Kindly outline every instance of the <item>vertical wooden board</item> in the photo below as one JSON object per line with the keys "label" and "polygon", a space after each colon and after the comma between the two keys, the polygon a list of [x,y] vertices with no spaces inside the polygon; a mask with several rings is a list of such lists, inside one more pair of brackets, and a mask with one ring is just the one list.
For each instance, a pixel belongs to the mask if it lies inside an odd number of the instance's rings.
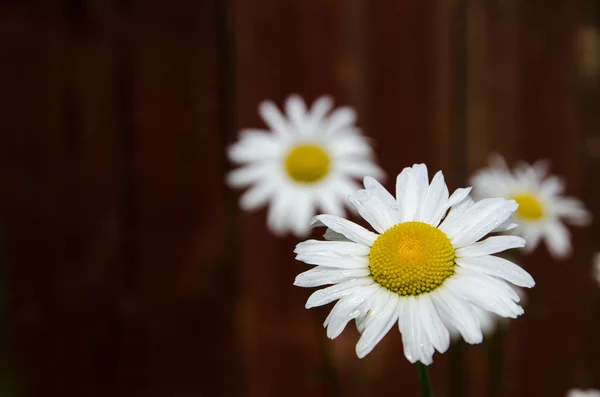
{"label": "vertical wooden board", "polygon": [[230,316],[234,276],[231,265],[226,260],[226,216],[223,202],[222,137],[219,129],[218,52],[215,2],[190,1],[171,3],[160,1],[137,1],[132,3],[131,29],[133,138],[136,187],[139,263],[138,297],[142,313],[137,362],[140,368],[132,388],[138,395],[165,396],[227,395],[232,379],[230,375],[232,342],[231,337]]}
{"label": "vertical wooden board", "polygon": [[[393,191],[397,174],[405,167],[417,163],[426,162],[431,176],[441,168],[456,189],[458,180],[451,153],[443,152],[451,148],[443,146],[452,140],[452,87],[450,81],[453,70],[451,53],[452,37],[452,2],[434,1],[425,2],[413,1],[382,3],[370,2],[365,6],[368,30],[365,34],[366,84],[366,129],[375,140],[380,161],[388,173],[387,188]],[[371,378],[368,389],[371,395],[388,393],[399,390],[408,395],[418,394],[415,369],[404,357],[399,331],[394,327],[372,353],[364,361]],[[446,388],[446,377],[447,357],[437,354],[431,368],[435,388],[440,391]],[[448,41],[438,36],[442,31]]]}
{"label": "vertical wooden board", "polygon": [[[584,142],[586,159],[582,177],[582,197],[588,205],[590,210],[595,216],[595,220],[586,232],[587,247],[596,254],[600,251],[600,244],[598,238],[600,234],[600,223],[597,218],[600,213],[600,184],[593,183],[600,168],[600,117],[598,117],[598,110],[600,103],[600,82],[598,78],[600,71],[598,64],[600,49],[598,42],[600,35],[600,4],[592,0],[582,2],[582,6],[579,11],[578,38],[578,46],[579,82],[578,91],[581,107],[579,112]],[[580,341],[579,350],[582,354],[581,364],[573,379],[573,387],[600,389],[600,365],[596,359],[600,353],[600,344],[596,343],[596,336],[600,327],[600,294],[598,294],[598,282],[594,276],[594,270],[592,266],[589,283],[592,287],[590,294],[590,306],[583,323],[584,335]]]}
{"label": "vertical wooden board", "polygon": [[[9,297],[9,335],[13,341],[13,351],[24,395],[117,395],[118,348],[115,344],[119,327],[114,305],[111,266],[114,262],[117,232],[118,187],[113,165],[117,142],[112,97],[112,79],[111,46],[106,36],[94,36],[98,14],[90,15],[90,25],[74,25],[82,15],[73,15],[63,4],[53,3],[34,10],[19,6],[3,9],[3,53],[9,54],[2,63],[1,77],[5,93],[2,97],[2,159],[3,215],[7,238]],[[112,10],[110,2],[105,2],[94,11]]]}
{"label": "vertical wooden board", "polygon": [[[517,79],[518,60],[517,55],[517,4],[513,1],[489,1],[471,0],[466,2],[467,43],[466,60],[466,148],[465,177],[470,177],[477,169],[487,166],[489,155],[497,152],[511,162],[518,158],[517,102],[518,104]],[[482,346],[469,348],[470,359],[467,365],[472,368],[467,375],[470,395],[474,396],[487,394],[491,387],[500,388],[494,391],[497,395],[513,395],[506,388],[516,383],[518,376],[511,360],[519,360],[513,347],[516,339],[515,327],[510,327],[504,343],[502,374],[492,374],[490,364],[490,349],[494,349],[499,333],[485,338]],[[491,384],[499,377],[499,385]]]}
{"label": "vertical wooden board", "polygon": [[[485,39],[485,47],[486,61],[485,66],[487,77],[484,86],[487,94],[485,99],[487,106],[487,121],[484,129],[478,133],[487,135],[488,147],[483,151],[486,156],[490,153],[499,153],[512,163],[519,158],[519,139],[520,133],[518,119],[519,115],[527,110],[519,107],[518,68],[519,70],[518,43],[519,11],[522,3],[514,0],[496,1],[485,2],[486,6],[485,16],[486,22]],[[487,163],[487,158],[480,158],[474,163],[474,167],[480,167]]]}
{"label": "vertical wooden board", "polygon": [[[546,2],[534,1],[521,4],[519,56],[521,60],[519,75],[520,108],[519,127],[521,132],[522,152],[526,160],[549,158],[552,162],[552,171],[564,177],[567,184],[567,194],[580,195],[583,158],[582,153],[582,140],[577,121],[577,104],[574,86],[574,38],[576,18],[576,4],[568,1]],[[520,330],[520,346],[524,349],[519,362],[523,381],[517,395],[524,396],[535,394],[546,395],[563,395],[572,385],[579,366],[581,356],[578,350],[583,332],[582,328],[589,303],[590,286],[588,281],[590,252],[586,250],[582,237],[587,232],[580,228],[571,228],[573,235],[574,255],[567,260],[557,261],[550,258],[543,246],[524,262],[538,284],[530,293],[530,313],[517,323]],[[568,285],[568,294],[556,293]],[[548,346],[552,346],[552,354],[548,356]]]}
{"label": "vertical wooden board", "polygon": [[[49,395],[57,395],[55,380],[59,366],[52,366],[48,358],[52,353],[52,345],[57,336],[53,327],[56,323],[52,316],[56,310],[56,301],[51,283],[60,264],[60,252],[62,240],[62,221],[57,209],[60,205],[59,191],[62,180],[62,165],[60,161],[62,148],[61,120],[63,76],[61,69],[65,62],[64,31],[56,22],[56,13],[50,13],[45,23],[40,23],[40,19],[26,13],[25,7],[16,6],[2,11],[2,52],[8,55],[3,58],[1,76],[3,88],[2,107],[3,132],[1,136],[2,164],[3,217],[6,239],[7,284],[13,286],[8,291],[7,324],[11,324],[8,334],[14,347],[14,355],[18,357],[18,367],[26,384],[25,393],[33,395],[47,389]],[[21,37],[20,41],[14,41],[13,37]],[[43,72],[38,71],[41,64]]]}
{"label": "vertical wooden board", "polygon": [[[288,94],[299,93],[310,103],[322,94],[333,95],[337,105],[348,104],[347,99],[354,85],[355,66],[346,51],[348,44],[344,35],[347,28],[348,7],[352,7],[353,1],[318,2],[314,1],[275,1],[264,0],[255,2],[232,1],[236,52],[236,90],[239,124],[240,128],[265,127],[257,113],[257,105],[264,99],[271,99],[281,106]],[[325,331],[320,325],[326,316],[326,310],[310,312],[303,307],[311,291],[292,286],[293,280],[306,266],[294,260],[293,248],[298,241],[294,237],[276,238],[266,228],[265,211],[242,216],[243,239],[240,252],[242,271],[242,299],[240,303],[240,326],[243,332],[245,380],[244,393],[251,396],[284,395],[296,396],[319,395],[333,383],[313,384],[310,375],[322,365],[322,358],[317,347],[317,340],[325,338]],[[328,349],[338,342],[322,341]]]}

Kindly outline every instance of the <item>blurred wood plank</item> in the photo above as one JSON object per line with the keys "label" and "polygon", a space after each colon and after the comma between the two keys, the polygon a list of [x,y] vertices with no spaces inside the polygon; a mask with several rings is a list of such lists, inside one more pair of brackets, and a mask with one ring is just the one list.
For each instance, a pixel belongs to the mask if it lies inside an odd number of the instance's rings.
{"label": "blurred wood plank", "polygon": [[[525,160],[533,161],[542,157],[552,160],[552,172],[562,176],[567,184],[567,194],[580,195],[583,141],[577,119],[578,105],[575,87],[574,43],[577,20],[577,3],[565,0],[551,3],[535,1],[520,4],[519,55],[520,59],[519,76],[519,121],[521,153]],[[575,385],[574,373],[578,370],[580,354],[578,350],[582,324],[589,302],[589,267],[590,253],[585,250],[582,238],[585,231],[580,228],[570,228],[573,233],[574,254],[571,258],[557,262],[549,258],[546,247],[542,247],[524,261],[524,265],[536,279],[537,285],[529,294],[530,308],[529,313],[516,323],[519,330],[519,345],[529,353],[519,355],[520,389],[515,395],[526,396],[534,394],[547,395],[563,393]],[[563,294],[557,294],[557,287],[569,285],[568,302]],[[546,360],[542,359],[548,347],[552,346],[554,358]],[[570,325],[564,328],[557,325],[566,321]]]}
{"label": "blurred wood plank", "polygon": [[[287,1],[262,0],[253,2],[232,1],[236,44],[236,87],[240,128],[264,127],[257,113],[258,102],[268,98],[280,105],[289,94],[298,93],[310,103],[323,94],[333,95],[337,105],[345,104],[356,81],[355,69],[345,36],[349,12],[345,7],[352,7],[353,1],[316,2],[299,0]],[[292,286],[295,276],[307,267],[295,261],[293,251],[296,240],[291,237],[282,239],[272,236],[266,228],[266,220],[264,210],[257,213],[243,215],[243,239],[241,249],[242,304],[240,308],[240,326],[244,329],[243,342],[244,347],[245,389],[248,396],[286,395],[293,396],[323,395],[325,389],[335,387],[331,382],[315,382],[310,380],[323,364],[316,342],[320,339],[329,350],[335,344],[325,340],[325,331],[320,325],[327,315],[324,310],[311,313],[304,308],[305,301],[312,291]]]}
{"label": "blurred wood plank", "polygon": [[[461,146],[464,142],[454,142],[452,126],[453,114],[452,100],[453,96],[452,78],[454,71],[454,60],[452,54],[454,1],[410,1],[381,3],[369,2],[365,5],[367,24],[365,44],[366,73],[363,77],[366,81],[366,130],[376,143],[377,154],[382,165],[388,173],[387,188],[394,192],[396,175],[405,167],[424,162],[428,165],[430,177],[441,168],[454,189],[459,180],[451,147]],[[415,395],[419,393],[415,375],[416,368],[404,358],[400,334],[395,326],[369,356],[363,359],[367,376],[367,389],[365,395],[385,395],[391,390],[400,390],[407,395]],[[434,387],[439,394],[446,389],[447,382],[448,356],[437,354],[431,368]]]}
{"label": "blurred wood plank", "polygon": [[[3,37],[0,43],[4,57],[0,67],[0,78],[7,95],[2,96],[3,132],[0,137],[3,201],[2,213],[6,231],[9,293],[8,300],[9,335],[24,395],[63,396],[67,384],[71,393],[90,396],[119,395],[120,371],[120,319],[116,307],[115,284],[120,232],[119,214],[121,189],[116,155],[119,143],[114,106],[112,28],[115,24],[115,4],[108,2],[89,2],[90,8],[73,9],[57,2],[31,7],[22,3],[3,8],[0,14]],[[85,25],[78,25],[74,18],[85,18]]]}
{"label": "blurred wood plank", "polygon": [[220,125],[219,58],[217,36],[217,3],[188,0],[171,3],[160,1],[136,1],[131,4],[131,36],[132,108],[134,156],[138,244],[138,295],[141,314],[141,322],[136,346],[138,370],[131,395],[150,396],[226,396],[237,380],[231,378],[232,349],[231,306],[235,293],[233,263],[229,263],[223,183],[224,143]]}

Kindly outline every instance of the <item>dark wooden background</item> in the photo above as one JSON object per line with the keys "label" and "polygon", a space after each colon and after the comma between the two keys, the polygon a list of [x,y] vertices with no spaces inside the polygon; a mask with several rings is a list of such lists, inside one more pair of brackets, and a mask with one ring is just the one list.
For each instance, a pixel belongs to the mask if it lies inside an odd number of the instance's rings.
{"label": "dark wooden background", "polygon": [[[324,333],[313,324],[324,319],[327,310],[306,311],[303,304],[311,291],[291,286],[294,278],[305,267],[293,260],[294,238],[277,239],[266,232],[264,211],[246,215],[237,209],[238,192],[229,192],[222,180],[230,167],[223,152],[240,127],[262,127],[255,107],[266,97],[281,103],[289,93],[299,93],[310,101],[325,93],[358,109],[360,126],[374,139],[381,164],[391,176],[415,162],[426,162],[432,170],[443,169],[451,189],[464,185],[470,172],[485,164],[488,153],[498,151],[510,160],[550,158],[554,171],[567,177],[569,193],[582,197],[596,214],[600,214],[599,35],[600,8],[595,0],[253,0],[5,0],[0,2],[0,196],[3,248],[4,309],[1,378],[13,390],[6,396],[93,397],[334,396],[334,381],[318,379]],[[575,256],[557,263],[542,249],[522,262],[539,283],[529,295],[527,314],[511,324],[503,354],[506,364],[497,396],[562,396],[573,386],[600,388],[600,290],[589,278],[591,253],[600,250],[599,223],[575,231]],[[403,358],[400,336],[392,331],[365,360],[355,358],[356,331],[349,327],[335,342],[323,342],[332,349],[342,396],[417,396],[415,369]],[[431,370],[438,396],[487,396],[489,381],[486,345],[458,348],[436,357]]]}

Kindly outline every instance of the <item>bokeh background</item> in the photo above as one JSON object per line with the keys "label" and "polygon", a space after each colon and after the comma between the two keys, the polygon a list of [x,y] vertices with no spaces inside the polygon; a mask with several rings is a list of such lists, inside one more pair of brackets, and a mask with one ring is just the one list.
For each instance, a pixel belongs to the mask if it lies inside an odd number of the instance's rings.
{"label": "bokeh background", "polygon": [[[337,341],[325,341],[325,332],[314,324],[323,322],[328,309],[307,311],[303,303],[312,291],[291,286],[295,275],[307,267],[293,260],[294,237],[276,238],[266,230],[264,210],[247,215],[237,208],[238,193],[224,186],[224,175],[231,167],[224,154],[240,127],[264,127],[256,111],[259,101],[269,98],[280,104],[289,93],[298,93],[310,101],[325,93],[358,109],[360,127],[373,139],[382,166],[392,176],[415,162],[427,162],[431,171],[442,169],[451,189],[464,186],[470,173],[485,164],[489,152],[501,152],[509,161],[550,158],[553,171],[566,177],[568,193],[581,197],[600,218],[599,40],[600,4],[597,0],[57,0],[5,0],[0,3],[0,193],[2,244],[2,359],[0,365],[3,396],[85,397],[354,396],[417,396],[416,369],[404,359],[399,332],[391,332],[363,361],[355,357],[356,330],[351,325]],[[520,261],[539,283],[528,296],[526,314],[512,323],[502,342],[457,347],[435,358],[431,370],[437,396],[495,396],[563,396],[570,387],[600,387],[600,288],[590,278],[591,254],[600,250],[600,227],[597,221],[590,228],[574,229],[574,256],[558,263],[543,248]],[[490,370],[489,351],[504,361],[503,371]],[[322,348],[327,347],[336,371],[327,367]]]}

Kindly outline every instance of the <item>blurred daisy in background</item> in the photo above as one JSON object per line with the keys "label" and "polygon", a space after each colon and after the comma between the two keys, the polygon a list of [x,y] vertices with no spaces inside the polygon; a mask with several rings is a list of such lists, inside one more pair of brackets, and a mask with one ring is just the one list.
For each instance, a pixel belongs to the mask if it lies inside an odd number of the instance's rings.
{"label": "blurred daisy in background", "polygon": [[595,281],[600,285],[600,252],[593,254],[592,265],[592,276]]}
{"label": "blurred daisy in background", "polygon": [[373,178],[364,178],[364,188],[349,196],[349,200],[376,232],[370,231],[352,222],[333,215],[318,215],[313,224],[329,227],[324,237],[329,241],[309,240],[296,245],[296,259],[317,266],[295,277],[295,285],[302,287],[315,287],[334,284],[311,294],[305,306],[311,308],[337,301],[325,322],[328,337],[335,338],[343,331],[349,321],[354,319],[361,336],[356,346],[356,354],[361,358],[368,354],[397,322],[402,336],[405,356],[411,363],[431,364],[434,351],[445,352],[450,343],[449,327],[455,328],[469,344],[481,343],[483,338],[480,310],[492,312],[499,316],[514,318],[523,313],[518,296],[509,283],[525,287],[534,287],[534,279],[513,262],[492,255],[505,250],[524,246],[525,241],[517,236],[495,236],[479,241],[489,233],[505,229],[506,221],[517,208],[516,201],[490,197],[475,204],[469,197],[470,189],[458,189],[450,197],[442,172],[437,172],[430,184],[426,165],[420,164],[403,170],[397,178],[395,198]]}
{"label": "blurred daisy in background", "polygon": [[528,253],[532,252],[543,238],[551,254],[558,259],[568,256],[571,251],[570,234],[563,222],[584,227],[589,224],[592,218],[582,202],[576,198],[563,196],[564,188],[564,183],[558,176],[548,175],[548,162],[539,161],[532,165],[521,162],[511,171],[500,155],[493,155],[490,159],[490,166],[475,173],[471,180],[473,188],[473,196],[477,199],[492,197],[503,197],[514,200],[520,205],[513,217],[520,227],[515,229],[515,233],[525,238],[527,245],[524,251]]}
{"label": "blurred daisy in background", "polygon": [[567,393],[567,397],[600,397],[600,390],[591,389],[585,390],[576,389],[572,389]]}
{"label": "blurred daisy in background", "polygon": [[367,140],[355,125],[356,113],[351,107],[340,107],[331,112],[333,100],[325,96],[317,99],[309,110],[300,96],[292,95],[285,102],[285,115],[270,101],[261,102],[258,111],[270,130],[245,129],[240,132],[239,140],[228,148],[228,156],[231,161],[242,166],[226,175],[228,184],[233,188],[250,187],[240,198],[240,206],[245,210],[253,210],[269,203],[268,226],[276,235],[291,231],[300,237],[309,233],[310,220],[319,207],[322,212],[340,216],[344,214],[344,207],[348,194],[358,190],[359,186],[355,179],[370,176],[378,179],[383,177],[383,171],[375,164],[373,152]]}

